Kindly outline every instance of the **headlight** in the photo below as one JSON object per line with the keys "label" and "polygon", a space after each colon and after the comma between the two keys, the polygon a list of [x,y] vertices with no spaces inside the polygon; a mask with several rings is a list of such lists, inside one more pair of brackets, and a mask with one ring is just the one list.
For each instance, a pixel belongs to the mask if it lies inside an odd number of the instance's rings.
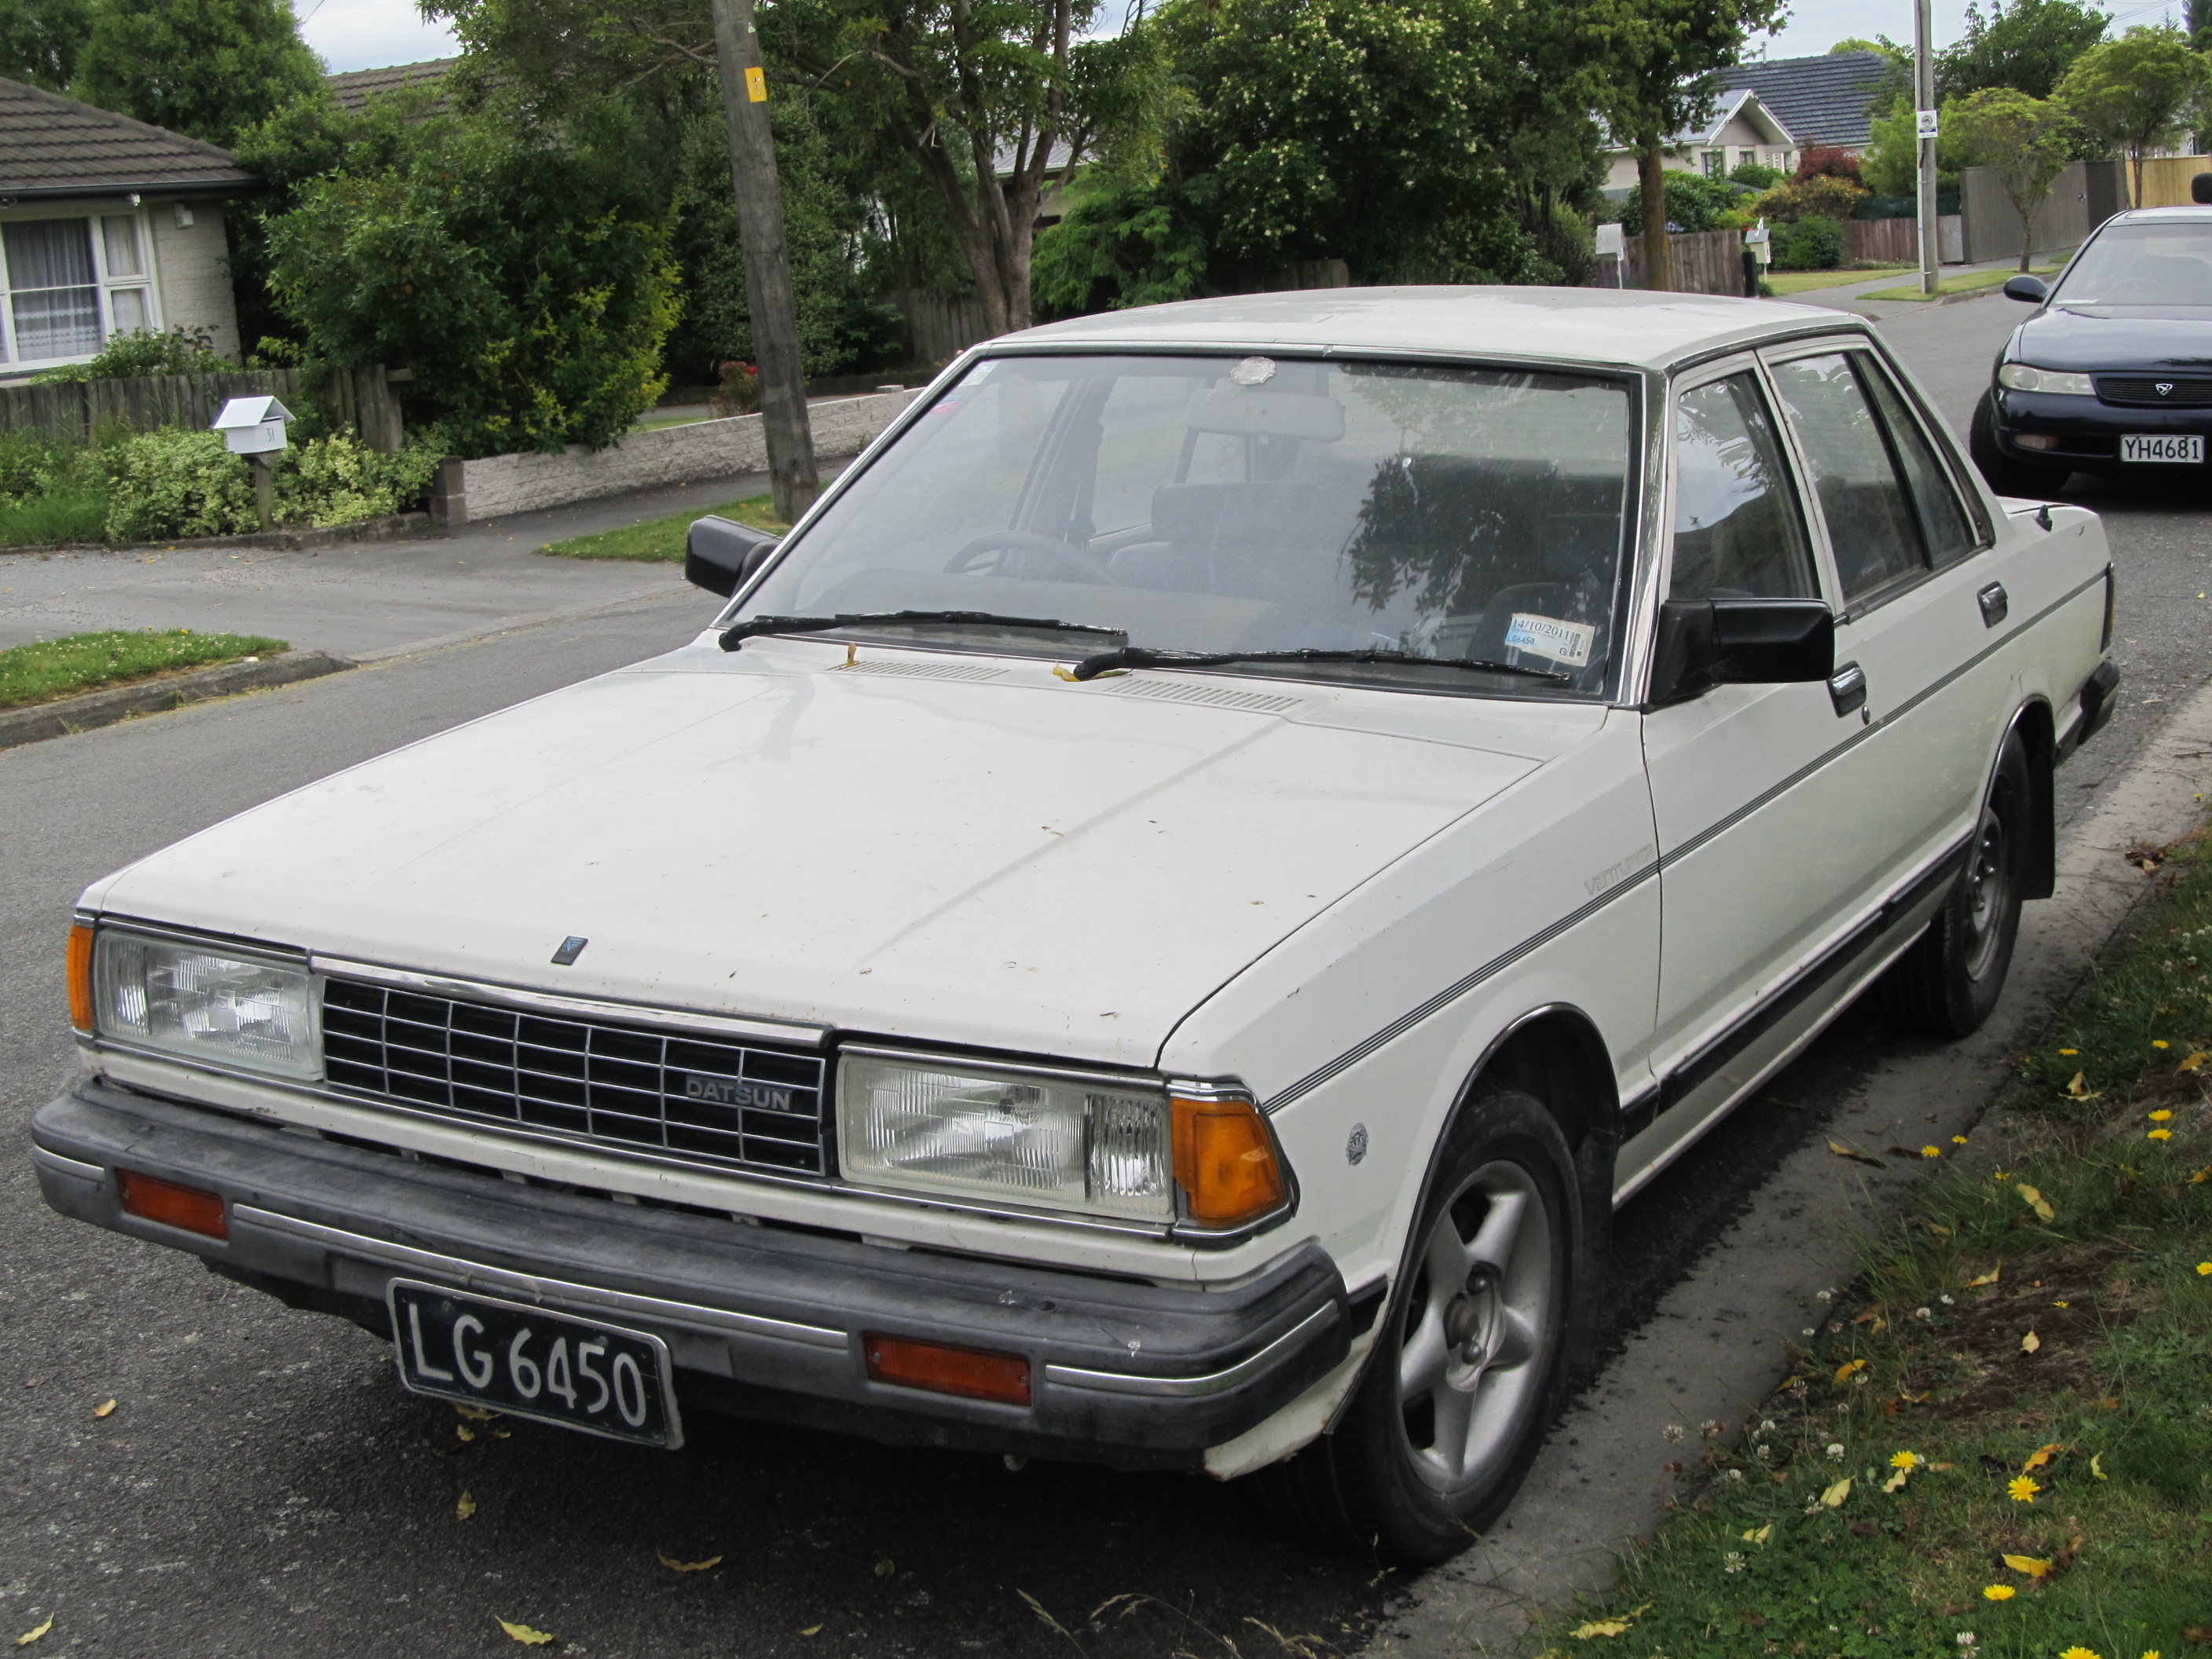
{"label": "headlight", "polygon": [[1165,1224],[1181,1219],[1212,1229],[1245,1224],[1285,1208],[1289,1188],[1264,1120],[1248,1100],[1212,1092],[1199,1099],[1171,1098],[1166,1087],[1113,1077],[848,1049],[841,1064],[838,1085],[840,1157],[842,1174],[856,1184],[1001,1200],[1022,1206]]}
{"label": "headlight", "polygon": [[94,965],[95,1029],[100,1036],[196,1060],[295,1079],[316,1079],[321,1075],[318,998],[306,967],[234,955],[183,942],[101,928],[96,935]]}
{"label": "headlight", "polygon": [[2065,373],[2037,368],[2021,362],[2010,362],[2001,367],[1996,376],[1999,385],[2014,391],[2088,396],[2095,395],[2092,379],[2087,374]]}

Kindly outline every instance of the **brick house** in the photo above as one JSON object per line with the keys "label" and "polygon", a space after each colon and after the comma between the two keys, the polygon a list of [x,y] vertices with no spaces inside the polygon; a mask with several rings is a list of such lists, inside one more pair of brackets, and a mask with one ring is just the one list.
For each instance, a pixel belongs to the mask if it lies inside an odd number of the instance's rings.
{"label": "brick house", "polygon": [[222,149],[15,82],[0,78],[0,383],[94,356],[111,335],[139,329],[205,329],[218,351],[235,357],[240,346],[229,273],[223,215],[228,202],[260,189],[259,181]]}

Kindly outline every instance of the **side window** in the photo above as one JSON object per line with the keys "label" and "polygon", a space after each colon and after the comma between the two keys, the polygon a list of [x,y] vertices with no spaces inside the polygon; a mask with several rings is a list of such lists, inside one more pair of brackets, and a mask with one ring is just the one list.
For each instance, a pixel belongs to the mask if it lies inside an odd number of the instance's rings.
{"label": "side window", "polygon": [[1906,498],[1888,435],[1875,414],[1850,354],[1839,353],[1785,362],[1773,368],[1778,387],[1807,458],[1820,510],[1826,521],[1847,607],[1874,591],[1929,568],[1917,524]]}
{"label": "side window", "polygon": [[1941,461],[1918,425],[1912,419],[1903,398],[1889,376],[1875,363],[1862,358],[1861,368],[1895,447],[1926,551],[1933,565],[1940,568],[1967,555],[1976,546],[1976,537]]}
{"label": "side window", "polygon": [[1781,463],[1775,430],[1753,375],[1744,372],[1680,392],[1676,404],[1674,550],[1670,598],[1815,598],[1818,590],[1790,485]]}

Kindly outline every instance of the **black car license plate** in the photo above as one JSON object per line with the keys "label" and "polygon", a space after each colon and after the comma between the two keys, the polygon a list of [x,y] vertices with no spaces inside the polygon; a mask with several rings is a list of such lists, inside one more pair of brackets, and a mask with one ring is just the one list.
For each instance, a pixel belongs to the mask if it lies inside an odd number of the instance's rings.
{"label": "black car license plate", "polygon": [[434,1285],[395,1279],[387,1291],[401,1381],[410,1390],[637,1443],[673,1449],[683,1442],[666,1346],[659,1337],[533,1307],[464,1294]]}

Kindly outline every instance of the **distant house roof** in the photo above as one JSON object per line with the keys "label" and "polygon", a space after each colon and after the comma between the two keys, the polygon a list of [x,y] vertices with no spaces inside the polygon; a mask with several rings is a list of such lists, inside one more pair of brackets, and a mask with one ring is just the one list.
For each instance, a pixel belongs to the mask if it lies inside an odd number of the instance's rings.
{"label": "distant house roof", "polygon": [[460,61],[456,58],[408,64],[345,72],[325,76],[325,84],[337,105],[348,112],[358,112],[372,97],[423,83],[439,82]]}
{"label": "distant house roof", "polygon": [[0,201],[143,191],[167,196],[242,194],[260,188],[258,177],[240,167],[225,149],[14,81],[0,78]]}
{"label": "distant house roof", "polygon": [[1872,139],[1868,106],[1888,75],[1888,61],[1872,52],[1854,52],[1740,64],[1720,72],[1721,85],[1729,89],[1750,89],[1790,130],[1800,144],[1864,148]]}
{"label": "distant house roof", "polygon": [[1800,142],[1795,132],[1770,108],[1758,93],[1748,88],[1738,88],[1723,92],[1717,100],[1711,118],[1702,127],[1685,129],[1671,137],[1670,143],[1680,146],[1714,143],[1727,127],[1741,115],[1754,128],[1766,128],[1768,143],[1794,146]]}

